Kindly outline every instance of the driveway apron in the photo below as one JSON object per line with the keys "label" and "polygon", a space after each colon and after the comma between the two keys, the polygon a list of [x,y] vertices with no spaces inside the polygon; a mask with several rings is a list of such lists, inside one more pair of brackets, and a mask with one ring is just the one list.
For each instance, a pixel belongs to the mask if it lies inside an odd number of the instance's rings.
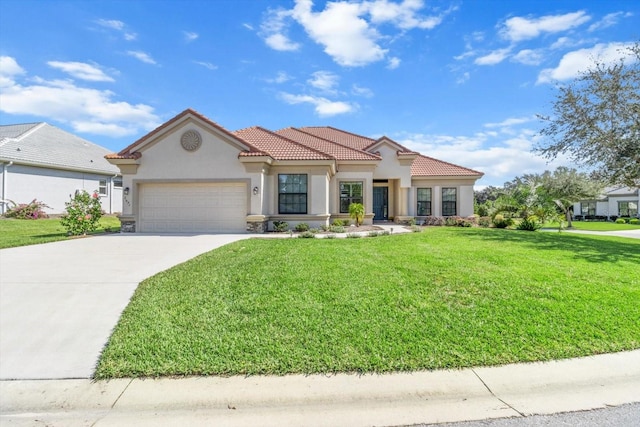
{"label": "driveway apron", "polygon": [[92,378],[98,358],[119,318],[139,283],[146,278],[200,254],[232,242],[250,237],[250,235],[179,235],[114,234],[82,238],[58,242],[0,250],[0,380]]}

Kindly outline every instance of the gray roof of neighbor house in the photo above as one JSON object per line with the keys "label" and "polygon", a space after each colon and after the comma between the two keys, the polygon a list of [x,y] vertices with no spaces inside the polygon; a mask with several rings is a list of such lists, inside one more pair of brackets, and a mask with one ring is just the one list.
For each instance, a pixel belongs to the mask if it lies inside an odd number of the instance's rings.
{"label": "gray roof of neighbor house", "polygon": [[73,170],[115,175],[120,173],[118,168],[107,161],[104,156],[110,153],[109,149],[104,148],[44,122],[36,123],[5,125],[0,125],[0,160],[5,162],[12,161],[19,164],[26,164],[59,169]]}

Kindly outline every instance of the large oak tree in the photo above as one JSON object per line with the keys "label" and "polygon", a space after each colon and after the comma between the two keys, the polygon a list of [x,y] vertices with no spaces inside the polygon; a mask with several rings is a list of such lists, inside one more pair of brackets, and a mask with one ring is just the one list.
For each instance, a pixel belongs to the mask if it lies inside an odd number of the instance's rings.
{"label": "large oak tree", "polygon": [[596,60],[593,67],[585,71],[570,84],[558,87],[559,92],[553,104],[553,113],[549,116],[539,116],[545,124],[541,131],[542,141],[535,149],[546,157],[552,159],[562,154],[568,154],[575,162],[589,167],[600,177],[613,184],[624,184],[630,186],[640,186],[640,44],[636,43],[620,53],[620,60],[607,64]]}

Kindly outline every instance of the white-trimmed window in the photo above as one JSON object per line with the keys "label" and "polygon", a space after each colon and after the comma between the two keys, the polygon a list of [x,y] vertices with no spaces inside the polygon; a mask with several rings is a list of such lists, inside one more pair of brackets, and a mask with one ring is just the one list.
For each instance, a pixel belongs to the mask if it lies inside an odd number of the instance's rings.
{"label": "white-trimmed window", "polygon": [[618,208],[619,216],[625,216],[634,217],[638,216],[638,207],[637,203],[629,201],[618,201]]}
{"label": "white-trimmed window", "polygon": [[106,179],[100,179],[99,182],[98,190],[98,194],[102,196],[106,196],[108,193],[108,180]]}
{"label": "white-trimmed window", "polygon": [[596,214],[596,202],[582,202],[581,205],[581,209],[582,215],[589,216],[595,216]]}

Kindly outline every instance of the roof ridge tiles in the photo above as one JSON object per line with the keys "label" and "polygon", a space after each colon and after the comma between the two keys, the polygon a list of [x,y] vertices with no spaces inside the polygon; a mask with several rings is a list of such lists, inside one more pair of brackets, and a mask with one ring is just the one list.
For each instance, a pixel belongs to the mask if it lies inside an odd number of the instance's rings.
{"label": "roof ridge tiles", "polygon": [[[277,130],[276,133],[289,129],[302,133],[310,137],[316,138],[320,140],[325,141],[328,143],[333,144],[345,149],[356,152],[360,154],[364,154],[378,159],[382,158],[379,155],[363,150],[335,141],[319,136],[309,132],[304,131],[303,128],[290,127]],[[335,130],[340,130],[335,128],[331,128]],[[320,128],[319,126],[315,128]]]}

